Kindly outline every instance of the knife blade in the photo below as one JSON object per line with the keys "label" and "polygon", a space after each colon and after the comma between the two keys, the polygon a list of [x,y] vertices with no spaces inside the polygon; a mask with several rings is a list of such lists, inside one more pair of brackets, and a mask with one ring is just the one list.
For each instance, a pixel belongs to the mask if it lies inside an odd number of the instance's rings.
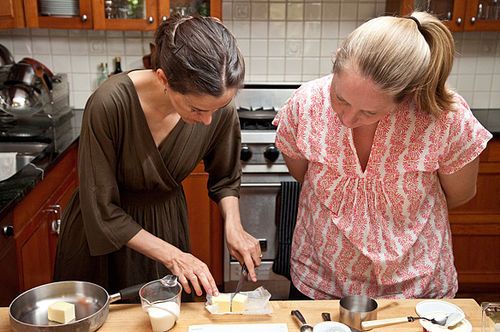
{"label": "knife blade", "polygon": [[230,299],[230,310],[232,313],[232,305],[233,299],[236,294],[240,292],[244,282],[247,276],[248,272],[247,268],[245,264],[243,264],[241,269],[240,278],[237,285],[235,290],[234,293],[231,294]]}

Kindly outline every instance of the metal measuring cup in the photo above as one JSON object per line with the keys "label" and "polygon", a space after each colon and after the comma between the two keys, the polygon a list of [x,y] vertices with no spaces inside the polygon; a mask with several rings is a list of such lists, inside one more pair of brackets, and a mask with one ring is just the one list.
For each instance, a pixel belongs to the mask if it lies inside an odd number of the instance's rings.
{"label": "metal measuring cup", "polygon": [[360,331],[362,330],[361,323],[362,321],[375,320],[377,317],[377,310],[378,306],[377,302],[373,299],[367,296],[361,295],[356,295],[354,296],[348,296],[341,298],[340,303],[339,310],[340,314],[339,317],[339,321],[344,324],[347,325],[353,329]]}

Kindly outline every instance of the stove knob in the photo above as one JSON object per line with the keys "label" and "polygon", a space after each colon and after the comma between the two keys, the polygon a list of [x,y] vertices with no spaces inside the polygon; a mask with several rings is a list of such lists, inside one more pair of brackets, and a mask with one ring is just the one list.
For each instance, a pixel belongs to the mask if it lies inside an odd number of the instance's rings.
{"label": "stove knob", "polygon": [[275,162],[278,159],[279,155],[279,151],[274,144],[267,146],[264,152],[264,156],[267,160],[271,162]]}
{"label": "stove knob", "polygon": [[250,160],[252,156],[252,152],[248,145],[244,144],[243,144],[241,148],[240,157],[241,160],[245,162],[249,161]]}

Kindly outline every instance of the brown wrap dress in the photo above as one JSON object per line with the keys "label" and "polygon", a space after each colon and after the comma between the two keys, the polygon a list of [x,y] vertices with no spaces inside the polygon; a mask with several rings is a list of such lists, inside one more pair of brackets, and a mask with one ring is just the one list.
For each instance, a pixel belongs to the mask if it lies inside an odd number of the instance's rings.
{"label": "brown wrap dress", "polygon": [[210,198],[217,202],[225,196],[239,196],[240,172],[239,156],[241,136],[237,114],[233,107],[226,107],[215,112],[210,125],[188,124],[180,120],[157,148],[151,134],[134,85],[127,74],[123,73],[108,79],[89,99],[85,108],[79,145],[79,157],[78,168],[80,184],[64,213],[57,250],[54,280],[81,280],[94,282],[113,292],[132,285],[160,278],[169,273],[168,269],[161,264],[127,247],[126,243],[142,228],[184,251],[189,251],[187,208],[183,189],[181,183],[202,160],[209,175],[208,188]]}

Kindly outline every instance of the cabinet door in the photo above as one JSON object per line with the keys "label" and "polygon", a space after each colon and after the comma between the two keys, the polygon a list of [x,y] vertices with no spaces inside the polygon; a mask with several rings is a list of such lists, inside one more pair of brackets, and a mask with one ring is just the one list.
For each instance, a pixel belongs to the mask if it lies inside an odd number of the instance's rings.
{"label": "cabinet door", "polygon": [[0,283],[1,287],[0,296],[0,306],[8,306],[13,299],[19,294],[19,281],[17,264],[15,240],[12,231],[13,228],[12,215],[10,214],[0,220],[0,267],[2,272],[0,274]]}
{"label": "cabinet door", "polygon": [[24,27],[25,23],[23,13],[23,9],[22,2],[18,0],[2,0],[2,4],[0,6],[0,29],[15,28],[20,28]]}
{"label": "cabinet door", "polygon": [[49,215],[43,210],[33,217],[35,222],[31,223],[38,226],[25,241],[20,241],[20,246],[18,249],[20,263],[22,271],[22,291],[47,283],[52,282],[52,274],[50,252],[48,241],[48,236],[49,232],[47,219]]}
{"label": "cabinet door", "polygon": [[33,28],[69,29],[92,29],[92,11],[91,0],[78,0],[74,6],[71,5],[74,3],[69,1],[64,5],[44,0],[24,0],[25,15],[28,27]]}
{"label": "cabinet door", "polygon": [[414,11],[425,11],[433,14],[440,18],[447,27],[452,31],[463,31],[465,24],[465,15],[466,3],[462,0],[387,0],[386,5],[386,12],[390,14],[397,14],[402,16],[409,15]]}
{"label": "cabinet door", "polygon": [[216,204],[208,198],[207,184],[208,174],[203,171],[203,165],[201,164],[182,182],[184,189],[187,202],[190,233],[191,252],[195,256],[207,264],[216,282],[219,287],[223,282],[223,232],[221,218]]}
{"label": "cabinet door", "polygon": [[92,0],[92,6],[94,18],[94,29],[117,30],[154,30],[158,25],[158,7],[157,0]]}
{"label": "cabinet door", "polygon": [[185,15],[189,15],[198,14],[202,16],[212,16],[216,17],[221,18],[222,14],[221,7],[221,0],[159,0],[159,9],[160,13],[159,17],[164,20],[169,16],[175,14]]}
{"label": "cabinet door", "polygon": [[467,4],[467,9],[465,27],[466,31],[500,31],[500,1],[496,0],[469,0]]}

